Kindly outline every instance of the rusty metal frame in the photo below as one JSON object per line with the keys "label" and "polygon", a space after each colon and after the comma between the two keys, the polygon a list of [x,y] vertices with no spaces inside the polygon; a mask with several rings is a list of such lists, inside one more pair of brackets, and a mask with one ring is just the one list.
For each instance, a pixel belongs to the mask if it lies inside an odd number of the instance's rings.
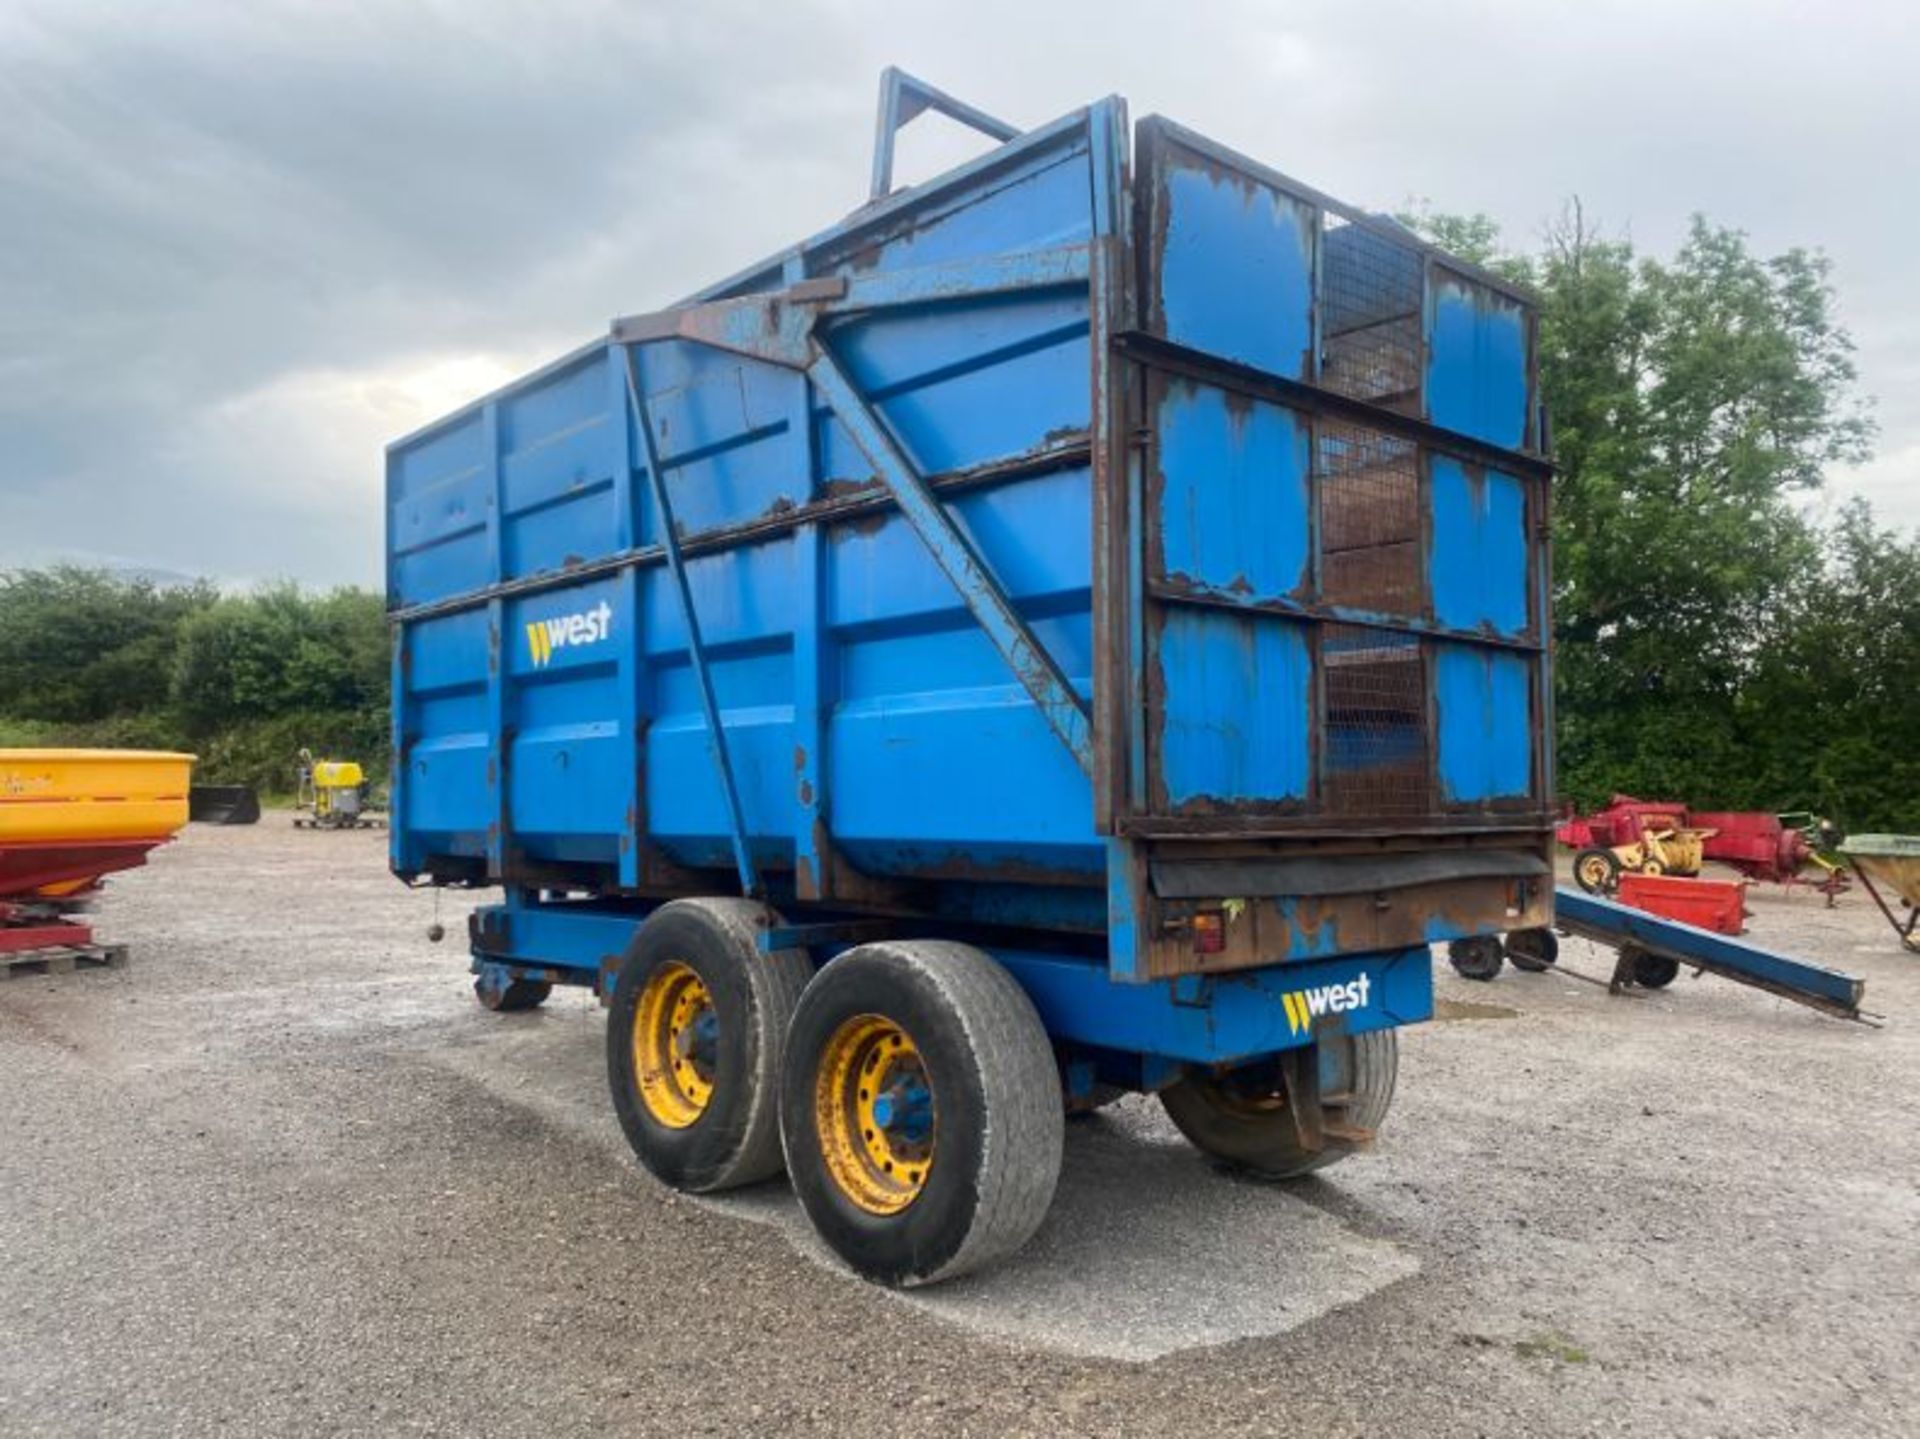
{"label": "rusty metal frame", "polygon": [[870,200],[879,201],[891,193],[895,139],[899,130],[922,113],[930,109],[1003,143],[1020,137],[1021,130],[891,65],[882,71],[870,194]]}

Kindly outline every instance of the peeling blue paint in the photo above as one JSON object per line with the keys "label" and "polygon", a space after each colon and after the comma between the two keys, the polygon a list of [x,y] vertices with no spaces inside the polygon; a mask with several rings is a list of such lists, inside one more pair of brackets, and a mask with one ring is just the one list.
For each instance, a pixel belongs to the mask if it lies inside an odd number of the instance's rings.
{"label": "peeling blue paint", "polygon": [[1307,378],[1312,346],[1312,258],[1316,218],[1312,208],[1249,177],[1181,165],[1167,171],[1164,201],[1167,207],[1162,290],[1167,335],[1176,341],[1292,378]]}
{"label": "peeling blue paint", "polygon": [[1307,426],[1289,409],[1254,401],[1231,402],[1221,390],[1178,381],[1171,383],[1160,409],[1160,528],[1164,573],[1256,600],[1283,598],[1296,592],[1308,579],[1310,535],[1308,475],[1310,456]]}
{"label": "peeling blue paint", "polygon": [[1501,472],[1472,469],[1445,455],[1435,455],[1431,463],[1432,528],[1429,567],[1435,616],[1441,625],[1462,630],[1488,629],[1512,638],[1529,628],[1526,504],[1520,481]]}
{"label": "peeling blue paint", "polygon": [[1438,766],[1443,798],[1449,805],[1526,796],[1530,791],[1533,724],[1529,660],[1522,655],[1449,643],[1435,645],[1435,686],[1439,725]]}
{"label": "peeling blue paint", "polygon": [[1296,622],[1275,618],[1186,608],[1169,611],[1160,640],[1160,657],[1165,697],[1161,760],[1169,801],[1175,805],[1201,799],[1226,802],[1287,800],[1306,796],[1309,772],[1310,657],[1304,629]]}
{"label": "peeling blue paint", "polygon": [[1426,373],[1428,416],[1434,423],[1501,447],[1519,449],[1526,441],[1530,388],[1526,313],[1518,301],[1440,268],[1430,286],[1428,359]]}

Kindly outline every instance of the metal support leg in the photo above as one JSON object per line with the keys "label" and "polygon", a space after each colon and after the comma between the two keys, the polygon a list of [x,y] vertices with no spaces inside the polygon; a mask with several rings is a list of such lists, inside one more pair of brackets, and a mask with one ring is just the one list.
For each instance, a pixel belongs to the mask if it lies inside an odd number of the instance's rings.
{"label": "metal support leg", "polygon": [[1920,907],[1910,907],[1907,919],[1904,925],[1862,867],[1856,867],[1855,872],[1905,947],[1916,952],[1920,952],[1920,942],[1914,938],[1915,927],[1920,925]]}
{"label": "metal support leg", "polygon": [[1279,1057],[1285,1098],[1302,1148],[1317,1154],[1326,1147],[1325,1120],[1320,1080],[1320,1054],[1318,1044],[1285,1050]]}
{"label": "metal support leg", "polygon": [[663,548],[680,599],[690,656],[705,719],[710,748],[718,770],[729,818],[733,851],[743,893],[749,897],[764,899],[765,892],[750,850],[743,812],[705,652],[696,611],[680,548],[650,415],[641,392],[633,349],[623,346],[628,397],[635,423],[640,435]]}

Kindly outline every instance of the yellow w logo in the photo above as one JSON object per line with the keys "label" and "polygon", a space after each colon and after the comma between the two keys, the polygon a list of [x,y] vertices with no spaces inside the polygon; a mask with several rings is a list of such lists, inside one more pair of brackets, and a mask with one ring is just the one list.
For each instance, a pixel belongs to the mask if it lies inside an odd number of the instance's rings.
{"label": "yellow w logo", "polygon": [[1305,994],[1296,992],[1285,993],[1282,997],[1291,1035],[1297,1036],[1311,1029],[1312,1017]]}
{"label": "yellow w logo", "polygon": [[525,625],[532,661],[536,667],[544,667],[552,658],[552,643],[544,622],[538,622]]}

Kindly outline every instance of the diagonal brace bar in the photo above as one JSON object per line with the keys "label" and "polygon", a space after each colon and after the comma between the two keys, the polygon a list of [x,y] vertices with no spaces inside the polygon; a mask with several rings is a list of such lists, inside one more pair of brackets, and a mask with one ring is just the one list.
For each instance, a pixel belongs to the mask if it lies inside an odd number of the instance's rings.
{"label": "diagonal brace bar", "polygon": [[719,773],[730,824],[731,843],[743,893],[750,898],[765,899],[765,892],[750,850],[743,811],[700,630],[699,622],[681,552],[650,414],[638,382],[634,350],[623,345],[627,391],[634,420],[642,438],[649,483],[659,521],[660,539],[680,600],[692,666],[706,724],[709,745]]}
{"label": "diagonal brace bar", "polygon": [[956,525],[897,442],[833,356],[815,342],[815,356],[806,373],[894,497],[903,514],[1037,706],[1050,727],[1090,778],[1093,770],[1092,728],[1088,712],[1073,686],[1012,605],[968,537]]}

